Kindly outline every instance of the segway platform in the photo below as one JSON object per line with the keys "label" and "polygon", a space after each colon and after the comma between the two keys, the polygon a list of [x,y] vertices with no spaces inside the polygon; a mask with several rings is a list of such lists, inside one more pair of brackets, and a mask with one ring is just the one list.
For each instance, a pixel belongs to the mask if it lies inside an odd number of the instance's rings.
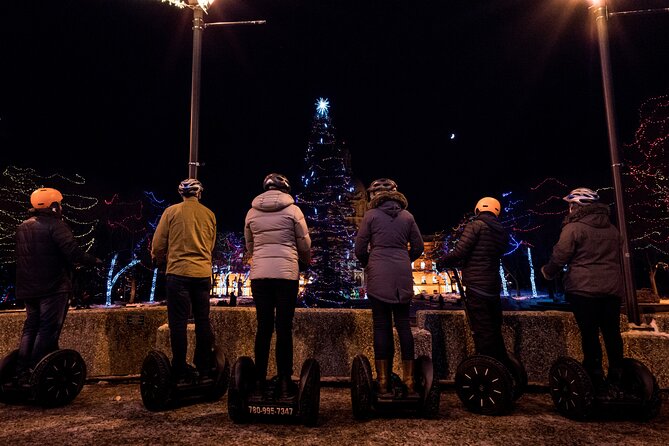
{"label": "segway platform", "polygon": [[232,368],[228,396],[228,410],[231,420],[236,423],[247,423],[256,418],[281,422],[300,422],[307,426],[315,426],[318,422],[320,398],[320,367],[318,362],[311,358],[306,360],[302,366],[299,383],[292,383],[295,387],[294,396],[289,398],[280,398],[279,391],[279,378],[275,377],[268,382],[265,390],[256,389],[256,375],[255,364],[251,358],[245,356],[239,358]]}
{"label": "segway platform", "polygon": [[33,403],[43,407],[59,407],[70,403],[80,392],[83,387],[86,377],[86,365],[79,353],[74,350],[64,349],[47,354],[35,367],[28,383],[19,386],[16,370],[18,358],[18,350],[11,351],[0,363],[0,402],[11,404],[26,403]]}
{"label": "segway platform", "polygon": [[616,392],[597,393],[587,372],[580,362],[568,357],[560,357],[552,366],[549,373],[549,389],[555,406],[562,415],[573,420],[584,420],[592,418],[628,418],[642,420],[648,420],[657,416],[660,412],[662,401],[658,384],[655,378],[648,368],[639,361],[631,358],[624,358],[622,364],[622,376]]}
{"label": "segway platform", "polygon": [[215,347],[212,351],[213,360],[212,367],[208,374],[193,377],[183,380],[177,381],[173,375],[170,361],[163,352],[156,350],[150,351],[143,363],[140,378],[140,392],[144,406],[150,411],[159,411],[192,402],[211,402],[219,400],[228,389],[229,369],[229,364],[222,350]]}
{"label": "segway platform", "polygon": [[415,360],[414,371],[414,377],[416,396],[407,395],[407,388],[397,374],[391,374],[391,383],[392,391],[388,394],[380,394],[378,383],[373,377],[370,363],[367,357],[363,355],[357,355],[353,361],[351,373],[351,395],[353,415],[357,419],[366,419],[371,417],[374,410],[388,414],[413,413],[424,418],[433,419],[439,417],[440,390],[437,382],[434,378],[434,371],[431,359],[426,356],[421,356]]}

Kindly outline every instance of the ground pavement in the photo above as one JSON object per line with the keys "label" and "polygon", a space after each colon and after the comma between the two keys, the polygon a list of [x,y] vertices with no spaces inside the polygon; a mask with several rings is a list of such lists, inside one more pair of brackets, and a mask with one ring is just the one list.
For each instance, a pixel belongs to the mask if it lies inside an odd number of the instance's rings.
{"label": "ground pavement", "polygon": [[356,421],[351,417],[350,388],[341,385],[322,387],[319,427],[309,428],[298,424],[288,425],[261,423],[235,426],[228,418],[226,396],[216,403],[190,405],[169,411],[154,413],[145,410],[141,402],[138,382],[120,382],[100,382],[87,384],[74,402],[65,408],[43,409],[33,407],[0,405],[0,445],[22,446],[39,444],[50,445],[242,445],[246,446],[303,445],[506,445],[626,445],[663,446],[669,444],[669,402],[665,393],[662,413],[651,422],[608,421],[574,422],[561,417],[554,409],[549,395],[542,389],[535,389],[522,397],[511,415],[496,417],[474,415],[464,410],[451,387],[442,392],[440,418],[435,420],[388,418],[376,418],[366,421]]}

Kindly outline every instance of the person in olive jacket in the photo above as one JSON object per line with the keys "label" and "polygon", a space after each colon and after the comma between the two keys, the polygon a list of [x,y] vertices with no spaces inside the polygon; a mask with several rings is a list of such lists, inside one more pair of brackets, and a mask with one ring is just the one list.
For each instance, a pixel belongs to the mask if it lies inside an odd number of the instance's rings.
{"label": "person in olive jacket", "polygon": [[502,334],[501,280],[499,272],[501,258],[508,246],[509,235],[499,220],[501,206],[497,198],[485,197],[478,201],[475,207],[475,219],[467,223],[455,247],[438,261],[438,269],[461,266],[462,280],[466,290],[466,305],[468,320],[474,341],[476,353],[492,357],[510,367],[509,360]]}
{"label": "person in olive jacket", "polygon": [[569,212],[564,220],[559,240],[554,247],[548,263],[541,268],[542,274],[549,281],[559,276],[566,265],[567,269],[563,276],[563,281],[566,299],[570,304],[581,333],[582,347],[584,356],[583,364],[598,392],[607,391],[602,365],[602,352],[599,339],[600,329],[606,348],[609,367],[608,384],[615,384],[621,379],[623,354],[623,343],[620,331],[620,321],[621,299],[625,296],[621,258],[622,238],[617,228],[610,223],[608,206],[599,202],[599,195],[590,189],[584,188],[576,188],[563,198],[569,205]]}
{"label": "person in olive jacket", "polygon": [[58,190],[50,188],[39,188],[32,193],[30,199],[32,206],[30,217],[18,226],[16,236],[16,298],[25,302],[26,316],[18,353],[17,370],[20,384],[27,384],[33,367],[46,355],[58,349],[58,342],[67,312],[73,288],[72,279],[74,264],[97,265],[102,264],[101,260],[87,253],[79,247],[69,226],[63,221],[61,203],[64,197]]}
{"label": "person in olive jacket", "polygon": [[[212,270],[212,254],[216,239],[216,219],[214,213],[200,202],[203,186],[197,179],[186,179],[180,183],[178,190],[183,199],[181,203],[170,206],[163,212],[153,237],[151,253],[153,261],[160,267],[166,266],[166,292],[168,316],[172,354],[172,375],[176,381],[190,381],[208,373],[212,366],[214,338],[210,323],[210,294]],[[193,361],[195,368],[186,362],[187,348],[187,325],[191,310],[195,325],[196,344]]]}
{"label": "person in olive jacket", "polygon": [[256,309],[257,327],[254,350],[257,379],[254,392],[262,393],[265,389],[271,339],[276,326],[276,364],[279,380],[279,398],[291,398],[297,391],[291,379],[293,370],[293,349],[292,326],[299,288],[299,265],[309,265],[311,241],[304,215],[290,194],[290,185],[286,176],[276,173],[271,173],[264,178],[263,185],[264,192],[254,198],[251,207],[246,215],[244,232],[247,250],[252,256],[250,276],[252,294]]}
{"label": "person in olive jacket", "polygon": [[365,269],[365,275],[367,294],[372,307],[375,363],[380,394],[384,395],[390,393],[390,380],[394,347],[392,326],[393,318],[399,336],[402,362],[402,379],[409,395],[416,396],[413,377],[414,357],[414,341],[409,322],[410,304],[413,294],[413,280],[411,264],[423,254],[424,244],[418,227],[412,214],[406,210],[408,203],[404,195],[397,191],[397,184],[392,180],[383,178],[373,181],[368,190],[370,197],[369,208],[362,219],[355,241],[355,254]]}

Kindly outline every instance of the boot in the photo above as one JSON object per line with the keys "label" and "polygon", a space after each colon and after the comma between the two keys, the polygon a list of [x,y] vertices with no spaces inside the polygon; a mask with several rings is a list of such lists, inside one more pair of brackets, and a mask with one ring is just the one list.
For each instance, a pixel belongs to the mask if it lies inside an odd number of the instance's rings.
{"label": "boot", "polygon": [[375,365],[377,373],[377,378],[379,386],[379,396],[389,397],[392,393],[390,387],[390,373],[391,373],[389,360],[376,360]]}
{"label": "boot", "polygon": [[279,379],[279,400],[287,400],[291,399],[296,395],[297,391],[296,387],[292,380],[290,376],[285,375],[281,375]]}
{"label": "boot", "polygon": [[403,374],[402,379],[403,383],[406,385],[407,391],[407,397],[414,398],[419,396],[415,389],[414,372],[414,360],[402,360],[402,370]]}

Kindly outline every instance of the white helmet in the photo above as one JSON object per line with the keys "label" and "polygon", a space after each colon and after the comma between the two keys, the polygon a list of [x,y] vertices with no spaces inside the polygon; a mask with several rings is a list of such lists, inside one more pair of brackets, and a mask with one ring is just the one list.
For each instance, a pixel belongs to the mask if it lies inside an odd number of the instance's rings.
{"label": "white helmet", "polygon": [[594,191],[588,188],[578,188],[571,191],[567,196],[563,197],[563,200],[569,203],[573,203],[581,205],[588,205],[599,201],[599,195]]}
{"label": "white helmet", "polygon": [[199,197],[201,193],[204,189],[201,183],[196,179],[189,178],[185,180],[180,183],[178,188],[179,194],[184,197],[188,197],[195,196]]}

